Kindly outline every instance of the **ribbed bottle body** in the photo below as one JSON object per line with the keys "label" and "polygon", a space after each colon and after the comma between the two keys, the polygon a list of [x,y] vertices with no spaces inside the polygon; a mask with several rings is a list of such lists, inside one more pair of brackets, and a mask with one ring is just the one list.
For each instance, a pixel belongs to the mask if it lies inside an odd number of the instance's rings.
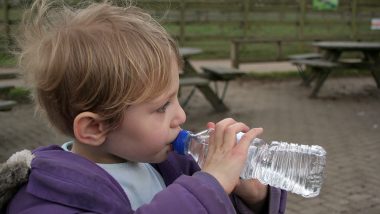
{"label": "ribbed bottle body", "polygon": [[265,144],[258,145],[254,143],[250,146],[245,167],[240,175],[244,179],[256,178],[263,183],[301,195],[305,197],[314,197],[319,194],[322,186],[324,176],[323,173],[326,162],[326,152],[322,147],[318,146],[299,145],[290,143],[280,142],[273,142],[269,145]]}
{"label": "ribbed bottle body", "polygon": [[[320,192],[324,176],[323,172],[326,164],[326,152],[322,147],[315,145],[309,146],[283,142],[279,142],[275,141],[268,145],[262,139],[255,138],[250,145],[245,166],[241,173],[241,178],[246,179],[257,179],[263,183],[301,195],[305,197],[316,197]],[[188,132],[184,133],[173,142],[174,146],[174,150],[181,154],[188,154],[192,156],[198,164],[202,167],[206,158],[208,150],[208,142],[210,130],[206,130],[195,134]],[[237,133],[237,142],[242,137],[243,133]]]}

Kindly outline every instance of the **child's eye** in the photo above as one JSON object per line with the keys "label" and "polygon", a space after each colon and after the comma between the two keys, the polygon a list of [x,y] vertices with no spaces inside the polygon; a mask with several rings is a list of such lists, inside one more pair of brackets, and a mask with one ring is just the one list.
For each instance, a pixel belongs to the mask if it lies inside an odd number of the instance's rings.
{"label": "child's eye", "polygon": [[166,102],[163,106],[158,109],[157,108],[157,112],[161,113],[165,113],[166,110],[170,103],[171,102]]}

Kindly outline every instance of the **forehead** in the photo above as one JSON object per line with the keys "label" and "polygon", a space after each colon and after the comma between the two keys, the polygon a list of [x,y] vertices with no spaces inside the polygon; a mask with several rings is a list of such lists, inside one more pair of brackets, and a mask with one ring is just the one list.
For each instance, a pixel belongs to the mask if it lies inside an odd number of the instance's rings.
{"label": "forehead", "polygon": [[166,93],[174,86],[172,85],[178,85],[179,69],[179,61],[176,55],[170,52],[169,51],[170,55],[163,56],[160,58],[156,56],[151,60],[142,60],[142,64],[146,61],[147,66],[144,66],[137,71],[136,79],[129,78],[131,96],[126,97],[131,100],[130,105],[148,102]]}
{"label": "forehead", "polygon": [[145,90],[143,89],[142,93],[135,95],[139,97],[131,106],[143,104],[155,104],[163,101],[161,100],[167,99],[172,93],[177,93],[179,86],[179,69],[177,61],[173,58],[170,62],[170,66],[165,67],[169,70],[164,71],[162,70],[166,74],[162,73],[160,74],[166,76],[162,78],[159,76],[154,77],[156,78],[151,79],[152,82],[146,86]]}
{"label": "forehead", "polygon": [[[150,103],[157,103],[162,101],[163,100],[167,99],[172,96],[177,94],[177,93],[179,89],[179,75],[178,66],[172,66],[172,69],[170,77],[170,81],[163,84],[167,84],[165,88],[165,90],[163,90],[161,94],[157,94],[159,95],[152,98],[152,99],[147,102]],[[174,70],[175,69],[177,70]]]}

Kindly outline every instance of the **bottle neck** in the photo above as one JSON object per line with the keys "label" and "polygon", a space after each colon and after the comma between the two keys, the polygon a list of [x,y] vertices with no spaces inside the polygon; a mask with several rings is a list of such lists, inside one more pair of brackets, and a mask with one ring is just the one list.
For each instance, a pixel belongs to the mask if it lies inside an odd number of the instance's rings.
{"label": "bottle neck", "polygon": [[184,130],[181,130],[176,138],[172,143],[173,149],[176,153],[183,155],[187,153],[188,147],[188,145],[192,137],[192,133],[188,131]]}

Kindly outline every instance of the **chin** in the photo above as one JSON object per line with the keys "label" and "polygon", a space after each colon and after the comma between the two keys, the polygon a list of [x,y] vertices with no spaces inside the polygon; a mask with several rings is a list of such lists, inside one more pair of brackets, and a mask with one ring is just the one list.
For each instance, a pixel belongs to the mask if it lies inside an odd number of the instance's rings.
{"label": "chin", "polygon": [[160,163],[166,160],[167,160],[168,156],[169,155],[171,151],[166,152],[164,155],[161,155],[150,162],[151,163]]}

